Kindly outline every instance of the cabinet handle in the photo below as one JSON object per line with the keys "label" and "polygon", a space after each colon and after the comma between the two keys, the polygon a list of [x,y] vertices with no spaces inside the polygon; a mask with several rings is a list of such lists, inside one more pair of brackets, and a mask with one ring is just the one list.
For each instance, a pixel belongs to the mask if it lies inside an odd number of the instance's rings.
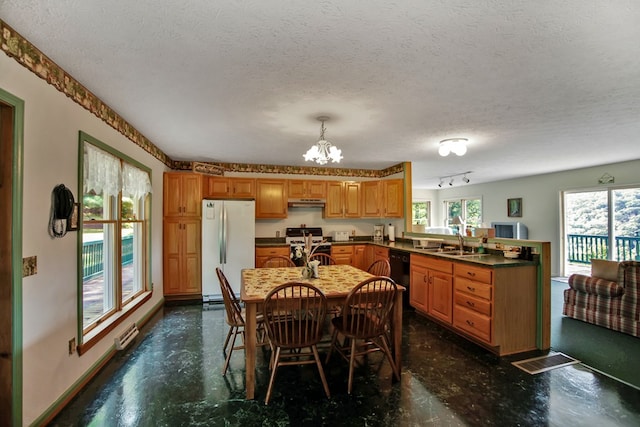
{"label": "cabinet handle", "polygon": [[466,302],[467,304],[468,305],[472,307],[475,307],[475,304],[472,302],[467,300]]}
{"label": "cabinet handle", "polygon": [[427,276],[423,276],[423,282],[426,283],[427,283]]}
{"label": "cabinet handle", "polygon": [[467,273],[468,275],[473,277],[474,275],[475,277],[475,273],[473,272],[468,271]]}
{"label": "cabinet handle", "polygon": [[473,287],[467,286],[467,289],[472,292],[475,292],[475,288]]}
{"label": "cabinet handle", "polygon": [[475,326],[473,321],[469,320],[466,320],[466,322],[468,325],[473,327],[474,326]]}

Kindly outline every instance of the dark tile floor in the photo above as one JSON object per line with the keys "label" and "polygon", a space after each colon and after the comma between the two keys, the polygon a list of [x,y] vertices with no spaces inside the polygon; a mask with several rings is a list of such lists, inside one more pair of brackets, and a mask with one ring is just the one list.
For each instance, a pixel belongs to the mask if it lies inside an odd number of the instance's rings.
{"label": "dark tile floor", "polygon": [[259,350],[256,401],[244,401],[243,351],[234,352],[230,370],[225,378],[220,373],[224,361],[221,349],[227,330],[222,306],[205,307],[193,305],[167,307],[148,324],[129,349],[118,354],[105,368],[52,422],[53,426],[308,426],[424,426],[640,426],[640,391],[594,372],[581,365],[574,365],[531,376],[510,364],[525,357],[499,358],[411,312],[405,312],[403,340],[404,361],[401,382],[393,382],[389,365],[376,355],[370,356],[368,364],[357,372],[352,396],[346,394],[347,362],[335,357],[325,369],[333,397],[326,399],[315,367],[284,367],[279,370],[271,403],[265,407],[264,401],[268,380],[268,360]]}

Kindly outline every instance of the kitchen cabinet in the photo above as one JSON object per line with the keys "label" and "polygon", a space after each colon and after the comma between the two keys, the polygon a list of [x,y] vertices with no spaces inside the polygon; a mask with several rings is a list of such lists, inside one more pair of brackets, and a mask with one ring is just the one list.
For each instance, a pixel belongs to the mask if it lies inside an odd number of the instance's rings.
{"label": "kitchen cabinet", "polygon": [[287,218],[287,181],[282,179],[256,179],[256,219],[273,218]]}
{"label": "kitchen cabinet", "polygon": [[202,187],[201,174],[177,172],[166,172],[163,177],[163,204],[164,216],[181,217],[200,217],[201,213]]}
{"label": "kitchen cabinet", "polygon": [[428,277],[427,257],[411,254],[410,257],[410,276],[409,297],[410,305],[419,311],[424,313],[428,312]]}
{"label": "kitchen cabinet", "polygon": [[331,255],[335,260],[337,264],[341,264],[352,265],[354,264],[354,245],[331,245]]}
{"label": "kitchen cabinet", "polygon": [[381,181],[382,193],[382,215],[386,218],[400,218],[404,217],[404,179],[394,179],[392,180],[385,180]]}
{"label": "kitchen cabinet", "polygon": [[372,263],[380,259],[383,260],[389,260],[389,250],[387,247],[375,246],[373,248],[373,260],[370,262]]}
{"label": "kitchen cabinet", "polygon": [[433,258],[427,258],[426,262],[428,275],[427,281],[428,285],[428,298],[427,309],[429,314],[449,324],[452,324],[452,314],[453,306],[452,302],[453,288],[453,263],[449,261]]}
{"label": "kitchen cabinet", "polygon": [[290,257],[290,245],[285,246],[263,247],[255,247],[255,267],[261,267],[266,260],[274,256],[281,256]]}
{"label": "kitchen cabinet", "polygon": [[442,259],[436,257],[411,254],[410,304],[419,312],[501,356],[528,351],[536,349],[537,318],[536,313],[536,266],[530,265],[496,268],[477,265],[472,263]]}
{"label": "kitchen cabinet", "polygon": [[201,237],[200,230],[201,224],[199,218],[164,217],[163,226],[163,282],[164,294],[166,298],[179,298],[200,297],[201,293]]}
{"label": "kitchen cabinet", "polygon": [[410,259],[410,277],[409,298],[410,304],[417,310],[423,313],[427,313],[431,316],[436,318],[448,324],[452,323],[452,282],[453,264],[451,261],[411,254]]}
{"label": "kitchen cabinet", "polygon": [[381,217],[382,213],[381,209],[383,208],[381,194],[381,181],[366,181],[362,182],[363,206],[363,217]]}
{"label": "kitchen cabinet", "polygon": [[249,178],[214,177],[213,177],[205,177],[203,185],[203,198],[220,198],[249,199],[255,198],[255,179]]}
{"label": "kitchen cabinet", "polygon": [[371,181],[362,182],[363,204],[362,202],[363,217],[369,217],[400,218],[404,216],[404,181],[400,179],[393,180]]}
{"label": "kitchen cabinet", "polygon": [[327,184],[327,195],[324,213],[324,218],[361,218],[361,188],[359,182],[351,182],[329,181]]}
{"label": "kitchen cabinet", "polygon": [[165,298],[171,299],[194,298],[199,298],[201,294],[201,236],[200,232],[201,222],[202,178],[200,174],[177,172],[166,172],[163,177],[163,214],[163,287]]}
{"label": "kitchen cabinet", "polygon": [[354,251],[354,255],[353,264],[356,267],[360,269],[365,270],[369,267],[370,263],[367,263],[366,251],[367,245],[354,245],[353,247]]}
{"label": "kitchen cabinet", "polygon": [[322,199],[326,198],[327,192],[327,185],[326,181],[318,180],[288,180],[288,198],[311,198],[315,199],[317,198]]}

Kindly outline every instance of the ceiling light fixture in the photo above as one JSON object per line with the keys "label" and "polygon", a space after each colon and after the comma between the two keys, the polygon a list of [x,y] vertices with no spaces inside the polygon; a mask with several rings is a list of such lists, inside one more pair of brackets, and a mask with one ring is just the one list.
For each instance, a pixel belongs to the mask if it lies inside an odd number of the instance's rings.
{"label": "ceiling light fixture", "polygon": [[442,156],[448,156],[452,152],[457,155],[460,156],[464,155],[467,151],[468,138],[452,138],[440,141],[438,153]]}
{"label": "ceiling light fixture", "polygon": [[453,186],[454,181],[455,177],[463,176],[462,177],[462,181],[466,184],[470,183],[470,179],[466,176],[471,173],[473,172],[471,171],[455,174],[439,177],[439,182],[438,187],[442,187],[444,182],[449,179],[449,186]]}
{"label": "ceiling light fixture", "polygon": [[329,120],[329,117],[321,116],[316,119],[321,121],[321,129],[319,141],[308,150],[303,156],[306,161],[314,161],[321,165],[327,164],[329,160],[335,163],[339,163],[342,158],[341,150],[331,144],[329,141],[325,140],[325,133],[326,129],[324,125],[324,122]]}

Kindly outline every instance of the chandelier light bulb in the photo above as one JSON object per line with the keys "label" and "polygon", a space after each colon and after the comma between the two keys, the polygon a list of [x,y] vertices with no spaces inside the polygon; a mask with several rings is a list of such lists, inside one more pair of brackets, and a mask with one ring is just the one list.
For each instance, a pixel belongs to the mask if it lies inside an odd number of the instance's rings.
{"label": "chandelier light bulb", "polygon": [[306,161],[314,161],[321,165],[327,164],[330,160],[334,163],[339,163],[343,158],[341,150],[334,146],[328,141],[326,140],[324,136],[326,130],[324,123],[329,117],[322,116],[317,118],[321,123],[321,128],[320,137],[317,143],[311,147],[309,149],[303,156]]}

